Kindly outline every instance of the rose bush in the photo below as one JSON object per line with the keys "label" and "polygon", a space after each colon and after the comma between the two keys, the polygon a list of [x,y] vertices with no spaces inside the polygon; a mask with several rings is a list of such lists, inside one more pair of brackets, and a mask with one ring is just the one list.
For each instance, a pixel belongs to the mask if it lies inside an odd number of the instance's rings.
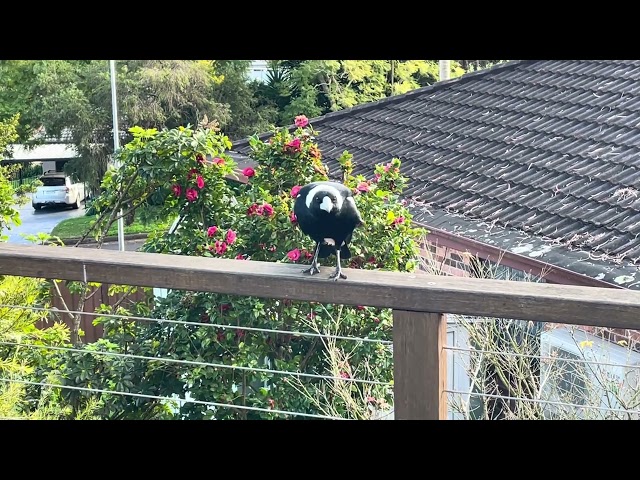
{"label": "rose bush", "polygon": [[[295,332],[311,332],[352,337],[391,340],[391,311],[364,306],[355,307],[197,292],[171,291],[147,313],[166,322],[133,322],[115,318],[101,318],[106,336],[88,348],[147,356],[329,376],[335,380],[137,359],[118,359],[88,354],[82,358],[86,381],[79,378],[77,359],[66,377],[69,383],[169,397],[175,396],[255,408],[211,407],[190,403],[176,404],[171,411],[176,418],[282,418],[274,410],[319,414],[328,412],[345,417],[365,418],[371,410],[393,402],[389,386],[347,382],[339,379],[362,378],[384,382],[393,381],[392,355],[388,347],[378,343],[330,339],[286,333],[253,331],[246,328]],[[296,117],[294,130],[276,129],[267,141],[251,138],[251,157],[256,164],[244,170],[247,184],[231,181],[236,164],[227,152],[231,142],[222,134],[204,129],[181,128],[159,132],[139,129],[132,131],[135,139],[122,150],[120,170],[112,171],[104,183],[105,191],[97,201],[103,211],[113,205],[124,185],[129,184],[128,201],[144,209],[146,200],[156,190],[165,192],[160,214],[177,218],[172,231],[152,234],[144,247],[145,251],[255,261],[309,264],[314,243],[299,230],[292,207],[301,185],[329,177],[316,141],[317,133],[303,115]],[[339,159],[343,182],[352,189],[365,224],[354,232],[348,268],[412,271],[417,267],[418,246],[426,232],[411,225],[411,214],[399,199],[404,183],[398,158],[377,166],[369,178],[353,174],[353,157],[345,151]],[[103,417],[136,418],[168,414],[159,401],[103,395]],[[335,266],[335,257],[319,261],[321,265]]]}

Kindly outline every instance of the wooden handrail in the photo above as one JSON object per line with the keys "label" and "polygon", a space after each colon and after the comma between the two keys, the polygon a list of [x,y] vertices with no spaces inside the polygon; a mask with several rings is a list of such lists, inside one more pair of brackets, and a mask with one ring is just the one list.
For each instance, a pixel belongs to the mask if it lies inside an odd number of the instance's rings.
{"label": "wooden handrail", "polygon": [[0,274],[97,282],[235,294],[250,296],[389,308],[406,311],[471,315],[640,330],[640,292],[605,288],[455,277],[353,269],[344,269],[349,279],[336,282],[327,279],[330,267],[323,268],[321,274],[310,277],[301,273],[302,265],[294,264],[235,260],[93,249],[7,244],[0,244]]}

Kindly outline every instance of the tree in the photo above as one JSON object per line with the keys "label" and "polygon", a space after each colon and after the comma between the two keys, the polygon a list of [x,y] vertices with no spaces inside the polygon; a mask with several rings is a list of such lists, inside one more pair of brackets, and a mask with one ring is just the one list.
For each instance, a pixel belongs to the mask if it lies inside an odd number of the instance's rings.
{"label": "tree", "polygon": [[[29,87],[33,101],[30,110],[31,117],[38,118],[48,135],[59,136],[65,131],[69,132],[80,158],[69,163],[69,171],[73,171],[94,190],[98,190],[113,151],[112,116],[112,102],[108,63],[104,61],[56,61],[36,61],[33,66],[34,76],[33,82]],[[130,139],[126,133],[132,125],[141,125],[147,128],[195,124],[205,116],[223,125],[229,120],[228,107],[211,100],[213,86],[218,82],[211,61],[117,61],[117,87],[119,124],[124,142]]]}
{"label": "tree", "polygon": [[[12,225],[19,226],[21,222],[18,211],[15,207],[25,202],[26,198],[25,194],[35,189],[38,183],[27,185],[22,185],[14,189],[8,179],[19,169],[18,165],[10,165],[5,166],[0,166],[0,241],[6,240],[6,235],[3,235],[3,231],[12,227]],[[18,139],[17,129],[19,125],[19,115],[16,114],[4,122],[0,120],[0,153],[3,157],[8,151],[9,145]]]}
{"label": "tree", "polygon": [[[438,61],[417,60],[280,60],[271,62],[267,83],[257,91],[262,101],[277,107],[280,114],[278,118],[279,125],[291,124],[295,116],[305,111],[309,116],[316,116],[376,100],[431,84],[439,80],[439,70]],[[462,75],[464,71],[455,60],[451,65],[451,78]]]}
{"label": "tree", "polygon": [[0,100],[0,121],[9,121],[17,114],[19,118],[19,122],[16,128],[17,137],[14,141],[21,143],[27,143],[38,123],[33,115],[31,106],[34,100],[32,87],[35,80],[34,66],[36,62],[32,60],[0,60]]}
{"label": "tree", "polygon": [[224,128],[225,134],[231,138],[240,138],[269,130],[270,126],[277,120],[277,109],[273,106],[260,103],[258,94],[261,84],[257,81],[248,81],[248,72],[251,62],[243,60],[219,60],[214,63],[216,73],[221,80],[213,87],[213,100],[221,104],[229,104],[230,119]]}

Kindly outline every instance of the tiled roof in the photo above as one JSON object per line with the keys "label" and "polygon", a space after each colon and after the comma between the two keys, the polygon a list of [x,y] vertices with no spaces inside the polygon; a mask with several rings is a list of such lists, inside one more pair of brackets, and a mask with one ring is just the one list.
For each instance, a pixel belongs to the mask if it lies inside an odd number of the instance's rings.
{"label": "tiled roof", "polygon": [[[345,149],[354,154],[355,172],[371,176],[373,164],[399,157],[402,161],[402,173],[410,179],[406,194],[414,199],[465,217],[519,230],[560,243],[638,265],[640,258],[640,61],[596,60],[554,60],[550,61],[517,61],[386,99],[312,119],[312,124],[320,133],[318,141],[325,161],[334,173],[339,168],[335,160]],[[246,154],[249,146],[242,140],[233,149]]]}

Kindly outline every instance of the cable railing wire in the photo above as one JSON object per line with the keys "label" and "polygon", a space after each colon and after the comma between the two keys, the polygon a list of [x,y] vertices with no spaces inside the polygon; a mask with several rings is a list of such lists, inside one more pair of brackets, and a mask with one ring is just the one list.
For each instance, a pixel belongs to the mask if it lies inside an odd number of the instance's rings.
{"label": "cable railing wire", "polygon": [[10,379],[0,377],[0,381],[7,383],[19,383],[28,385],[68,389],[80,391],[85,391],[93,393],[110,394],[160,400],[164,400],[172,402],[183,402],[223,408],[227,408],[280,414],[322,419],[345,420],[345,418],[325,415],[311,414],[274,409],[269,409],[265,408],[205,401],[191,399],[166,397],[153,395],[141,394],[100,389],[54,384],[43,382],[36,382],[24,380]]}
{"label": "cable railing wire", "polygon": [[126,354],[115,352],[110,352],[95,350],[80,349],[65,347],[41,345],[18,343],[20,342],[10,342],[0,341],[0,345],[13,346],[72,352],[87,354],[93,354],[116,357],[171,363],[218,368],[222,368],[273,374],[329,380],[334,380],[375,385],[390,386],[391,382],[384,382],[346,377],[348,378],[341,377],[289,371],[267,369],[256,367],[250,367],[203,362],[162,357],[151,357],[132,354]]}
{"label": "cable railing wire", "polygon": [[24,306],[0,304],[0,308],[8,308],[29,309],[37,311],[42,311],[53,312],[59,314],[66,314],[66,313],[109,318],[120,319],[124,318],[139,321],[147,321],[161,323],[168,323],[206,327],[211,327],[233,329],[247,331],[253,331],[297,336],[320,337],[320,338],[346,340],[376,343],[387,345],[392,345],[392,341],[359,337],[351,337],[308,332],[303,332],[261,328],[209,323],[204,323],[165,319],[159,319],[148,317],[124,315],[67,310],[63,310],[55,308],[47,308],[31,306]]}
{"label": "cable railing wire", "polygon": [[490,398],[508,400],[524,401],[526,402],[539,403],[583,409],[588,409],[629,414],[640,414],[640,410],[632,410],[618,409],[609,407],[575,404],[551,400],[537,399],[518,397],[506,396],[494,394],[482,393],[466,391],[452,390],[445,389],[444,392],[452,394],[460,394],[460,395]]}
{"label": "cable railing wire", "polygon": [[484,350],[447,346],[443,347],[446,350],[470,353],[491,354],[497,355],[545,360],[562,361],[562,362],[588,364],[597,365],[618,367],[622,366],[628,368],[640,369],[640,365],[626,364],[618,364],[614,363],[579,359],[575,359],[563,357],[542,356],[540,355],[524,354],[513,352],[509,352]]}

